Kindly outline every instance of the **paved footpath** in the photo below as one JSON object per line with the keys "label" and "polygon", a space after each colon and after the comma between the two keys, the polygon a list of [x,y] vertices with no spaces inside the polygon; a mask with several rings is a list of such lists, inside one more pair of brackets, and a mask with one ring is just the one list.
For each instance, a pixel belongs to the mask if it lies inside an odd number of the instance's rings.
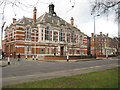
{"label": "paved footpath", "polygon": [[108,69],[111,68],[120,66],[118,64],[119,58],[111,58],[107,60],[97,60],[87,61],[83,61],[75,62],[77,61],[63,62],[65,61],[61,62],[57,61],[53,62],[35,61],[22,61],[15,65],[12,65],[7,67],[3,67],[2,69],[3,71],[2,76],[3,82],[3,86],[17,84],[25,82],[27,82],[41,80],[55,78],[66,76],[78,75],[81,74],[91,72],[102,70]]}

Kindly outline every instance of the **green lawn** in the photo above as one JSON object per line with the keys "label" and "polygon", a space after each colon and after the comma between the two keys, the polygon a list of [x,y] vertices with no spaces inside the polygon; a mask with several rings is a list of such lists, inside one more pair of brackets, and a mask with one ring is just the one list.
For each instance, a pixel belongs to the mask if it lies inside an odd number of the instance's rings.
{"label": "green lawn", "polygon": [[85,74],[75,76],[71,76],[58,78],[46,80],[39,81],[26,83],[20,84],[17,85],[4,87],[5,88],[118,88],[118,69],[120,69],[120,68],[112,68],[114,69],[102,70],[104,71],[93,72]]}

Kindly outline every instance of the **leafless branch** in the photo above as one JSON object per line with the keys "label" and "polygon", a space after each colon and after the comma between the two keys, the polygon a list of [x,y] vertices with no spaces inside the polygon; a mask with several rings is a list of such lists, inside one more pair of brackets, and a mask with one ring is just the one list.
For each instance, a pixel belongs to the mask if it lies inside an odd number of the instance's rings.
{"label": "leafless branch", "polygon": [[3,1],[5,0],[1,1],[0,6],[5,2]]}
{"label": "leafless branch", "polygon": [[4,23],[4,12],[7,2],[7,0],[5,0],[5,2],[3,8],[3,15],[2,20]]}
{"label": "leafless branch", "polygon": [[119,22],[119,19],[118,19],[120,16],[120,8],[118,8],[119,3],[120,5],[120,0],[118,1],[114,0],[110,2],[111,1],[103,0],[101,2],[98,0],[97,0],[95,1],[90,5],[92,6],[91,13],[93,14],[97,13],[98,14],[106,14],[108,16],[111,11],[111,13],[115,12],[116,13],[116,17]]}
{"label": "leafless branch", "polygon": [[[11,5],[12,9],[13,7],[13,12],[16,16],[15,10],[14,12],[14,8],[18,7],[19,8],[25,11],[26,12],[28,12],[27,8],[28,10],[28,8],[32,8],[36,6],[39,2],[41,0],[37,0],[37,1],[34,5],[30,5],[27,3],[25,3],[19,0],[1,0],[0,3],[0,7],[1,9],[0,14],[2,14],[2,22],[4,22],[4,17],[5,9],[7,5]],[[26,7],[26,11],[25,9]]]}

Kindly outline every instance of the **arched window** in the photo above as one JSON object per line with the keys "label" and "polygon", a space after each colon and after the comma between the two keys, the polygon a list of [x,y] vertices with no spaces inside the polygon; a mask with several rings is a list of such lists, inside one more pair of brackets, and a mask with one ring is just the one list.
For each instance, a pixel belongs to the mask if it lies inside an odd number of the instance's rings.
{"label": "arched window", "polygon": [[31,31],[30,27],[27,27],[25,30],[25,38],[26,40],[30,40],[31,38]]}

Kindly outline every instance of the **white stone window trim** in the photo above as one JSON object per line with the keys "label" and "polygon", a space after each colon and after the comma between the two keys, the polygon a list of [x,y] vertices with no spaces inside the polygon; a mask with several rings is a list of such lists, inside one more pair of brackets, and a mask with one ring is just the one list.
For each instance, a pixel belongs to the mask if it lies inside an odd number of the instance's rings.
{"label": "white stone window trim", "polygon": [[[31,33],[32,30],[30,26],[27,26],[25,29],[25,40],[28,41],[26,40],[31,40],[31,35],[32,31]],[[26,35],[27,35],[27,36],[26,37]]]}

